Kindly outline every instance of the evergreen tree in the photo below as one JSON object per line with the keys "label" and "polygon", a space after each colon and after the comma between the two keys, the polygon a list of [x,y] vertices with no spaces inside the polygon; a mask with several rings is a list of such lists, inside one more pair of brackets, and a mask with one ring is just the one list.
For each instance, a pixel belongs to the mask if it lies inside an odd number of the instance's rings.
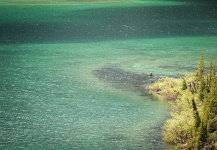
{"label": "evergreen tree", "polygon": [[198,150],[202,148],[205,144],[207,141],[208,136],[209,132],[210,121],[209,117],[210,113],[210,107],[209,103],[210,105],[209,101],[206,101],[205,105],[204,103],[203,113],[201,117],[201,120],[197,135],[196,140],[196,147]]}
{"label": "evergreen tree", "polygon": [[210,85],[209,86],[210,91],[205,98],[205,102],[204,103],[202,112],[200,125],[198,131],[197,137],[196,144],[197,149],[201,149],[207,141],[207,139],[209,135],[212,131],[211,130],[211,123],[212,119],[216,117],[217,109],[216,101],[217,99],[217,91],[216,86],[217,88],[216,81],[216,75],[215,77],[216,72],[215,65],[214,65],[211,60],[210,77],[210,83],[206,83]]}
{"label": "evergreen tree", "polygon": [[202,149],[202,148],[206,142],[207,138],[207,123],[203,121],[202,121],[199,128],[198,135],[196,139],[197,139],[196,142],[196,147],[198,150]]}
{"label": "evergreen tree", "polygon": [[205,82],[204,75],[204,52],[203,50],[198,64],[198,68],[196,72],[196,78],[198,83],[197,90],[197,96],[200,101],[203,101],[204,97]]}
{"label": "evergreen tree", "polygon": [[201,102],[202,100],[203,102],[204,96],[205,82],[203,77],[201,77],[198,83],[199,84],[197,92],[198,96],[198,98]]}
{"label": "evergreen tree", "polygon": [[215,64],[211,63],[213,64],[211,68],[212,69],[211,74],[211,79],[210,88],[210,92],[209,96],[210,102],[211,115],[211,119],[213,119],[217,114],[217,88],[216,73],[216,69]]}
{"label": "evergreen tree", "polygon": [[201,56],[201,57],[198,64],[198,68],[196,72],[196,76],[199,81],[203,76],[204,70],[204,51],[203,49]]}
{"label": "evergreen tree", "polygon": [[205,83],[204,88],[204,98],[206,94],[207,96],[210,91],[210,87],[211,81],[210,76],[212,75],[208,74],[207,74],[205,78],[207,79],[204,79]]}
{"label": "evergreen tree", "polygon": [[[217,149],[217,127],[216,129],[217,121],[216,123],[217,115],[217,83],[216,68],[215,64],[211,59],[210,64],[210,68],[205,73],[204,64],[204,54],[202,51],[202,55],[198,64],[198,68],[194,77],[195,78],[187,78],[183,79],[181,85],[181,90],[182,88],[181,94],[183,94],[183,98],[180,98],[181,102],[178,106],[180,107],[179,112],[176,114],[174,113],[173,119],[167,123],[166,129],[164,135],[165,139],[170,142],[179,143],[183,144],[188,143],[188,149],[195,149],[199,150],[204,149]],[[188,116],[188,113],[194,113],[190,115],[191,123],[184,127],[183,127],[187,122],[184,118]],[[183,105],[186,99],[188,99],[190,96],[195,97],[190,100],[192,101],[188,101],[188,108],[184,108],[187,107]],[[182,120],[185,120],[184,125]],[[186,81],[188,81],[188,85],[187,86]],[[189,102],[191,103],[189,106]],[[179,84],[180,86],[180,81]]]}
{"label": "evergreen tree", "polygon": [[210,95],[213,97],[217,96],[216,95],[216,78],[215,74],[216,74],[215,64],[211,63],[212,67],[211,65],[211,75],[210,79],[211,77],[210,86],[211,86],[210,89]]}
{"label": "evergreen tree", "polygon": [[183,77],[182,86],[182,90],[186,90],[187,89],[187,85],[185,79]]}
{"label": "evergreen tree", "polygon": [[200,124],[200,118],[197,108],[196,104],[193,98],[192,100],[193,114],[194,115],[195,123],[195,129],[196,131],[199,126]]}
{"label": "evergreen tree", "polygon": [[212,73],[213,69],[212,71],[213,66],[213,62],[211,58],[210,61],[210,65],[209,74],[207,76],[208,80],[207,78],[208,82],[207,81],[209,88],[211,85],[211,81],[212,75],[211,77]]}

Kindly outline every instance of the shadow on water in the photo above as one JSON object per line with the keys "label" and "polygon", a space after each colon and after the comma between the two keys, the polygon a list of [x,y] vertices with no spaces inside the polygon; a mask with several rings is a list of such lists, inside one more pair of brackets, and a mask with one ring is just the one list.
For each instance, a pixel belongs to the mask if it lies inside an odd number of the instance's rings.
{"label": "shadow on water", "polygon": [[169,1],[173,1],[186,2],[199,3],[199,4],[210,5],[217,4],[217,1],[215,0],[205,0],[207,1],[203,0],[167,0]]}
{"label": "shadow on water", "polygon": [[96,70],[93,71],[93,74],[99,79],[103,81],[112,87],[121,89],[126,90],[137,92],[141,95],[145,94],[145,89],[151,84],[155,81],[162,77],[163,76],[155,75],[151,77],[147,75],[149,74],[140,74],[127,71],[124,70],[119,68],[113,67],[103,67],[105,68],[100,68]]}
{"label": "shadow on water", "polygon": [[[144,38],[164,37],[171,36],[190,36],[217,35],[216,29],[217,29],[216,19],[217,11],[215,5],[190,5],[186,6],[173,6],[151,7],[143,7],[105,8],[74,11],[71,10],[63,12],[53,12],[52,15],[43,17],[43,15],[37,19],[34,20],[30,11],[26,19],[31,21],[19,20],[18,18],[23,14],[22,10],[13,12],[12,14],[5,14],[5,18],[13,16],[16,20],[11,23],[4,21],[3,17],[0,18],[0,43],[41,43],[64,42],[89,42],[112,39]],[[41,10],[39,8],[36,12]]]}

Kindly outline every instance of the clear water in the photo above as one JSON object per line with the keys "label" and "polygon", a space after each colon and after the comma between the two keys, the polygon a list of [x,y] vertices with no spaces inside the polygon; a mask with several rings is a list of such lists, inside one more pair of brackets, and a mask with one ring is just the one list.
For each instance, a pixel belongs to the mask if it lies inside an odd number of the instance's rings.
{"label": "clear water", "polygon": [[[217,22],[216,17],[217,13],[214,5],[189,5],[167,6],[123,5],[114,6],[82,5],[75,6],[63,5],[39,5],[35,6],[29,5],[9,5],[1,4],[0,15],[0,107],[0,149],[76,149],[80,150],[111,149],[127,149],[131,150],[148,149],[168,149],[167,145],[161,141],[161,128],[164,122],[169,116],[169,107],[165,102],[160,102],[143,90],[143,87],[162,77],[169,76],[177,76],[193,72],[197,65],[197,61],[203,48],[208,61],[209,55],[216,59],[217,53]],[[153,72],[153,78],[147,78],[147,72]]]}

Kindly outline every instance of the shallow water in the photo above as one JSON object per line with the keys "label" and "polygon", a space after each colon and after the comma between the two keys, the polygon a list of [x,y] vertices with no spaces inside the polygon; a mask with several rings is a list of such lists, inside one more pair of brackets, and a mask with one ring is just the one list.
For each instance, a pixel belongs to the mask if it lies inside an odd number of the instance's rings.
{"label": "shallow water", "polygon": [[[153,7],[141,6],[126,7],[114,6],[99,8],[93,5],[88,9],[84,6],[78,6],[84,9],[67,6],[46,6],[2,5],[0,11],[1,28],[0,43],[0,75],[1,79],[0,94],[0,149],[112,149],[168,149],[167,145],[161,141],[161,128],[164,122],[169,116],[169,106],[165,103],[157,100],[142,89],[147,85],[162,77],[173,76],[179,76],[187,73],[191,73],[196,69],[201,50],[205,49],[206,63],[210,55],[215,59],[217,55],[217,35],[216,31],[217,23],[215,18],[216,10],[211,6],[158,6]],[[148,72],[153,72],[153,78],[146,77]]]}

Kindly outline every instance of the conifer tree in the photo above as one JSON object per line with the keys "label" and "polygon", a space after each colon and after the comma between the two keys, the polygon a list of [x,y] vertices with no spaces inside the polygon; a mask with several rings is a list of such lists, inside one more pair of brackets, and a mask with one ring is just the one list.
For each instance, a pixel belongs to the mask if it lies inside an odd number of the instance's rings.
{"label": "conifer tree", "polygon": [[212,67],[211,65],[211,75],[210,79],[211,78],[210,84],[211,88],[210,86],[210,92],[211,96],[215,97],[216,95],[216,79],[215,75],[216,73],[215,64],[211,63]]}
{"label": "conifer tree", "polygon": [[[179,105],[180,109],[183,109],[177,115],[175,113],[171,122],[170,120],[171,127],[167,126],[168,130],[166,130],[164,134],[166,140],[170,142],[178,143],[178,142],[182,144],[187,143],[187,148],[200,150],[203,149],[217,149],[217,121],[216,123],[217,115],[217,86],[216,65],[211,59],[210,64],[210,69],[205,72],[204,65],[204,54],[202,51],[202,55],[198,64],[198,68],[195,75],[193,79],[183,78],[181,86],[183,96],[183,98],[180,98],[181,102]],[[190,126],[185,128],[180,128],[176,129],[179,124],[183,126],[183,122],[177,119],[186,117],[188,113],[192,113],[190,116],[191,122]],[[188,100],[188,108],[186,109],[182,105],[187,98]],[[195,97],[189,101],[190,100],[186,97],[190,96]],[[188,85],[187,86],[186,81],[188,81]],[[192,111],[186,111],[190,109]],[[201,101],[196,101],[199,99]],[[189,102],[191,103],[189,106]]]}
{"label": "conifer tree", "polygon": [[217,114],[217,88],[216,73],[216,68],[214,63],[211,68],[212,69],[211,74],[211,78],[210,89],[210,93],[209,97],[210,101],[211,117],[211,119],[215,117]]}
{"label": "conifer tree", "polygon": [[209,88],[211,85],[211,81],[212,73],[213,69],[212,71],[213,66],[213,62],[211,58],[210,61],[210,65],[209,74],[207,76],[208,80],[207,78],[208,82],[207,81]]}
{"label": "conifer tree", "polygon": [[201,77],[198,83],[199,84],[197,94],[198,92],[198,99],[201,101],[203,101],[204,97],[204,92],[205,84],[204,79],[205,78]]}
{"label": "conifer tree", "polygon": [[199,81],[203,76],[204,70],[204,50],[203,50],[198,64],[198,68],[196,72],[196,76]]}
{"label": "conifer tree", "polygon": [[203,109],[203,113],[201,117],[201,120],[200,125],[198,129],[196,140],[196,147],[198,150],[202,148],[205,144],[207,141],[208,136],[209,132],[210,120],[209,116],[210,114],[210,107],[209,103],[210,105],[209,101],[205,101],[207,102],[205,103]]}
{"label": "conifer tree", "polygon": [[195,123],[195,129],[196,131],[199,126],[200,124],[200,118],[197,108],[196,104],[193,98],[192,100],[193,114],[194,115]]}
{"label": "conifer tree", "polygon": [[204,135],[203,122],[201,122],[202,120],[200,118],[197,108],[196,104],[194,99],[192,99],[193,117],[194,115],[194,126],[193,131],[194,135],[189,148],[192,146],[197,149],[199,150],[202,146],[203,144],[203,140],[205,139],[201,138],[205,136]]}
{"label": "conifer tree", "polygon": [[197,136],[196,145],[197,149],[201,149],[207,141],[207,139],[209,135],[211,132],[211,123],[212,119],[216,116],[217,104],[216,106],[217,95],[217,91],[216,86],[217,88],[216,81],[216,75],[215,77],[216,71],[215,66],[211,61],[210,76],[210,81],[209,85],[210,91],[206,97],[205,96],[205,101],[203,107],[201,118],[200,126],[199,127]]}
{"label": "conifer tree", "polygon": [[186,90],[187,89],[187,85],[185,79],[183,77],[182,86],[182,90]]}
{"label": "conifer tree", "polygon": [[199,128],[197,137],[196,140],[197,138],[196,143],[196,148],[199,150],[203,147],[206,142],[207,138],[207,123],[203,121],[202,121]]}

